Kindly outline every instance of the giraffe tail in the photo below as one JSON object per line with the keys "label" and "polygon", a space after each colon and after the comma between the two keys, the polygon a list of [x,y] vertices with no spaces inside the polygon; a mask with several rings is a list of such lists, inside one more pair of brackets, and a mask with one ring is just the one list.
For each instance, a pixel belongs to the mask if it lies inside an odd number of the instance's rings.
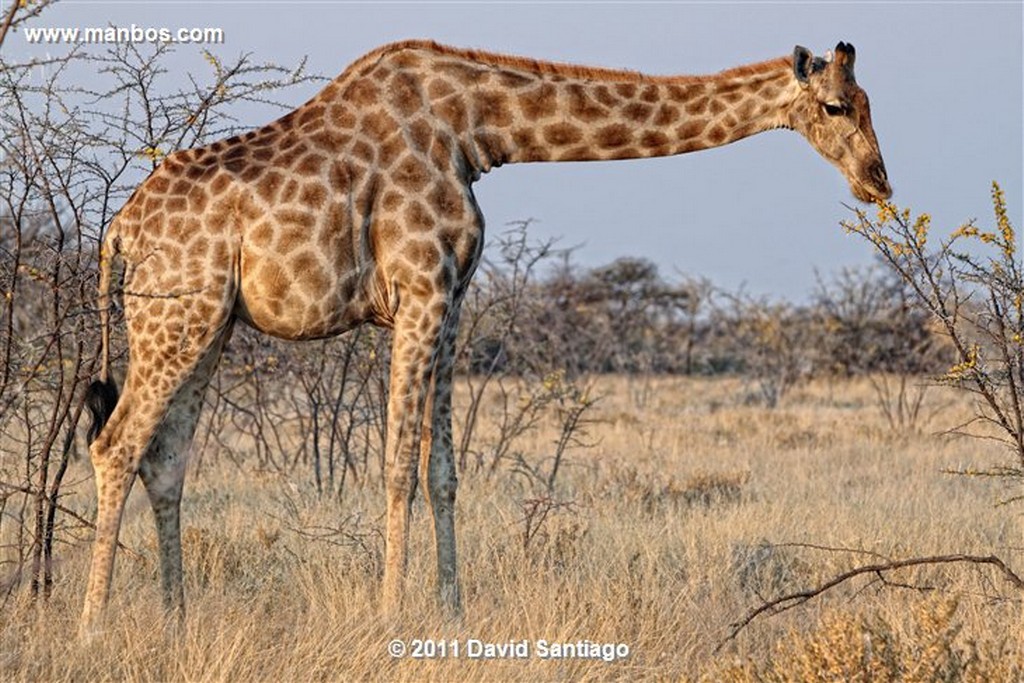
{"label": "giraffe tail", "polygon": [[112,414],[119,398],[119,391],[116,383],[110,375],[110,288],[113,257],[118,254],[118,241],[114,236],[114,227],[108,234],[101,249],[99,263],[99,281],[97,303],[100,319],[101,332],[100,367],[99,379],[92,382],[87,389],[85,395],[85,402],[92,416],[92,423],[87,434],[87,440],[90,444],[97,438]]}

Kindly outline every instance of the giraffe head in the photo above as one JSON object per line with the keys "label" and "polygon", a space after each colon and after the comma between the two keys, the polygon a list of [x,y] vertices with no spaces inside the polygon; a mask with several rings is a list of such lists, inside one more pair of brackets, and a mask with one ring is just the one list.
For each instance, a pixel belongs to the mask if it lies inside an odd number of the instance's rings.
{"label": "giraffe head", "polygon": [[855,197],[864,202],[886,199],[892,194],[878,142],[872,126],[867,93],[855,82],[854,71],[855,51],[853,45],[839,42],[833,55],[830,51],[825,58],[814,57],[806,48],[798,46],[794,49],[793,68],[801,92],[789,111],[789,126],[801,133],[824,158],[840,169],[846,178]]}

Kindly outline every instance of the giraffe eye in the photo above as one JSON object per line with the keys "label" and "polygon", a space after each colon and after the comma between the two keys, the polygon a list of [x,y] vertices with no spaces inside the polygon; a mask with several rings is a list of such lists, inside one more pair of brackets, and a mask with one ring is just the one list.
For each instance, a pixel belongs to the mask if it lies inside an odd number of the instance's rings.
{"label": "giraffe eye", "polygon": [[847,107],[843,103],[837,102],[827,102],[822,104],[827,115],[832,116],[839,116],[847,113]]}

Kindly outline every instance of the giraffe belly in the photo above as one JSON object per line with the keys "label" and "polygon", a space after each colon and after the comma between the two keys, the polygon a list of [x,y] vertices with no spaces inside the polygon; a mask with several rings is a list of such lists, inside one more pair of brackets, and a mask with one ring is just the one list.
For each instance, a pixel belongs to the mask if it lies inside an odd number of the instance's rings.
{"label": "giraffe belly", "polygon": [[317,339],[341,334],[372,317],[363,283],[373,281],[369,273],[349,272],[342,275],[328,272],[320,260],[309,255],[288,259],[277,257],[261,257],[243,248],[239,294],[236,306],[236,315],[256,329],[277,337],[293,340]]}

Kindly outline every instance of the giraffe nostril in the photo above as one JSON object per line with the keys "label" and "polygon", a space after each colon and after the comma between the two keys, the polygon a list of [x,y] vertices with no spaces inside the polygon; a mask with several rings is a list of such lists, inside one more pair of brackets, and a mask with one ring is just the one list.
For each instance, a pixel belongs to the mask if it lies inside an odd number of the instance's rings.
{"label": "giraffe nostril", "polygon": [[888,179],[884,163],[879,161],[871,164],[866,170],[866,177],[879,186],[883,186],[887,185]]}

